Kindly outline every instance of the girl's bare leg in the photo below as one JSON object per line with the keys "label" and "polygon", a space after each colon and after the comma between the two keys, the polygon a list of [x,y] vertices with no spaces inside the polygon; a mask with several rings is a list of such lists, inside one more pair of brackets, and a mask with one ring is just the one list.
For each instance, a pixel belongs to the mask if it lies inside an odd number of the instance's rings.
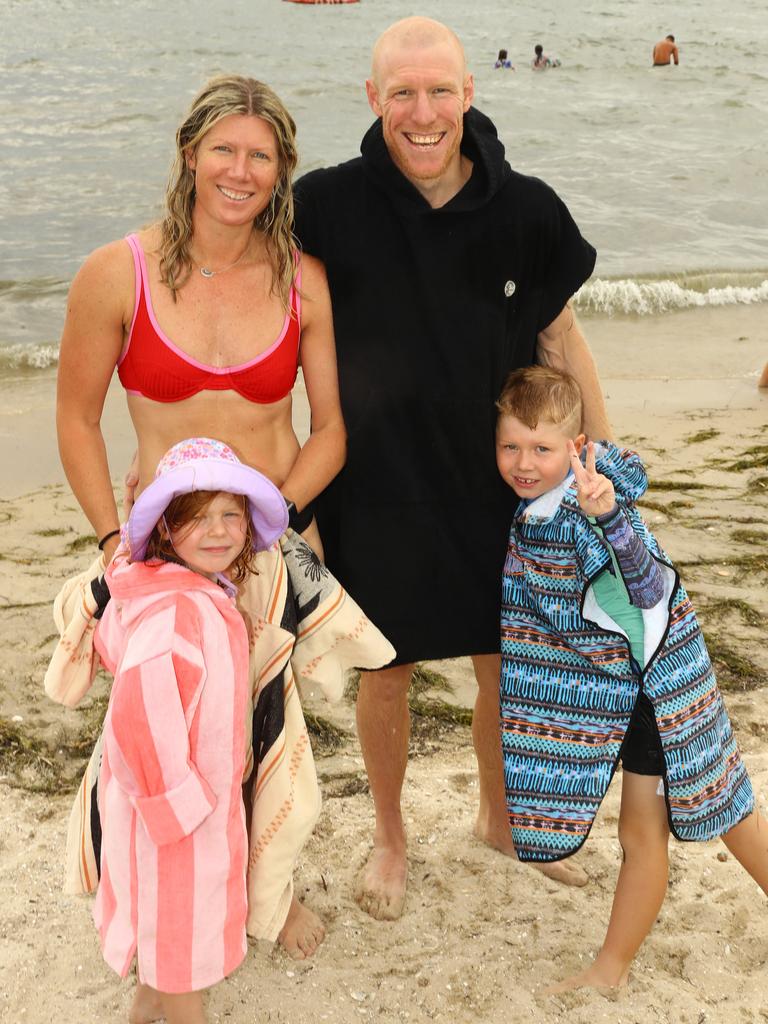
{"label": "girl's bare leg", "polygon": [[619,824],[619,837],[624,856],[617,883],[607,932],[601,949],[592,965],[584,971],[565,980],[548,991],[553,993],[581,987],[612,988],[625,986],[632,961],[655,921],[664,899],[668,880],[668,844],[669,832],[665,800],[656,793],[660,777],[641,775],[624,771]]}
{"label": "girl's bare leg", "polygon": [[768,895],[768,821],[754,810],[750,815],[721,837],[727,848],[764,891]]}
{"label": "girl's bare leg", "polygon": [[159,993],[163,1008],[164,1017],[167,1024],[207,1024],[208,1019],[203,1007],[203,992],[194,992],[177,994]]}
{"label": "girl's bare leg", "polygon": [[128,1019],[130,1024],[151,1024],[162,1019],[164,1014],[159,991],[141,982],[137,982],[133,1000]]}

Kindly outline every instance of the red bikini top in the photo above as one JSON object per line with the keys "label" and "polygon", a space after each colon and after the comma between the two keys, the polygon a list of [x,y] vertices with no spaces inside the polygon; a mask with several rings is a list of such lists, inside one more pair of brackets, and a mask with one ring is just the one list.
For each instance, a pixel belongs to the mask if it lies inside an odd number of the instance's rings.
{"label": "red bikini top", "polygon": [[250,401],[263,404],[273,403],[285,397],[293,387],[297,374],[300,333],[300,269],[290,293],[290,307],[279,335],[273,344],[251,361],[234,366],[214,367],[199,362],[183,352],[163,333],[157,322],[151,302],[145,255],[136,235],[130,235],[125,238],[133,251],[136,287],[134,314],[126,346],[118,363],[118,376],[125,389],[159,402],[176,402],[192,396],[203,390],[233,390]]}

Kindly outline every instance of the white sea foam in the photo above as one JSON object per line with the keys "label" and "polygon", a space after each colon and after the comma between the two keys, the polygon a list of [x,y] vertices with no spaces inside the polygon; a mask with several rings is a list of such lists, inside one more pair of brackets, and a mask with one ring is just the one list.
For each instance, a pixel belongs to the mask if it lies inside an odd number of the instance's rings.
{"label": "white sea foam", "polygon": [[576,293],[575,304],[579,311],[612,315],[618,313],[644,315],[662,313],[694,307],[735,305],[768,302],[768,278],[754,285],[729,284],[719,287],[700,288],[690,287],[672,279],[641,281],[630,279],[606,280],[598,278],[587,283]]}
{"label": "white sea foam", "polygon": [[59,351],[58,346],[49,344],[31,345],[16,344],[0,348],[0,372],[19,368],[44,369],[58,362]]}

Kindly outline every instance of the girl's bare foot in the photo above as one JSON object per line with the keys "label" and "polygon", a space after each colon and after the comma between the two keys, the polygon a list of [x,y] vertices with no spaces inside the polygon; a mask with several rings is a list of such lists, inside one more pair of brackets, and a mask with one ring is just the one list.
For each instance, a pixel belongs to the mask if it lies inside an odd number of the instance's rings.
{"label": "girl's bare foot", "polygon": [[325,929],[319,917],[306,907],[294,896],[284,925],[278,937],[278,942],[284,950],[292,959],[302,960],[313,956],[325,937]]}
{"label": "girl's bare foot", "polygon": [[137,982],[133,1001],[129,1013],[129,1024],[148,1024],[163,1019],[163,1010],[159,992],[147,985]]}

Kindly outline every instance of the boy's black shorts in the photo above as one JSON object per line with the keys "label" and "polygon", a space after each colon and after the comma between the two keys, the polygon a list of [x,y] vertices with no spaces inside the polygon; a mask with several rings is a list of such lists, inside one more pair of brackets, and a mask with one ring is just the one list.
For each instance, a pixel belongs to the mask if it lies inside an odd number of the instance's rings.
{"label": "boy's black shorts", "polygon": [[664,776],[664,758],[653,707],[648,697],[641,690],[620,752],[620,756],[624,770],[642,775],[657,776]]}

